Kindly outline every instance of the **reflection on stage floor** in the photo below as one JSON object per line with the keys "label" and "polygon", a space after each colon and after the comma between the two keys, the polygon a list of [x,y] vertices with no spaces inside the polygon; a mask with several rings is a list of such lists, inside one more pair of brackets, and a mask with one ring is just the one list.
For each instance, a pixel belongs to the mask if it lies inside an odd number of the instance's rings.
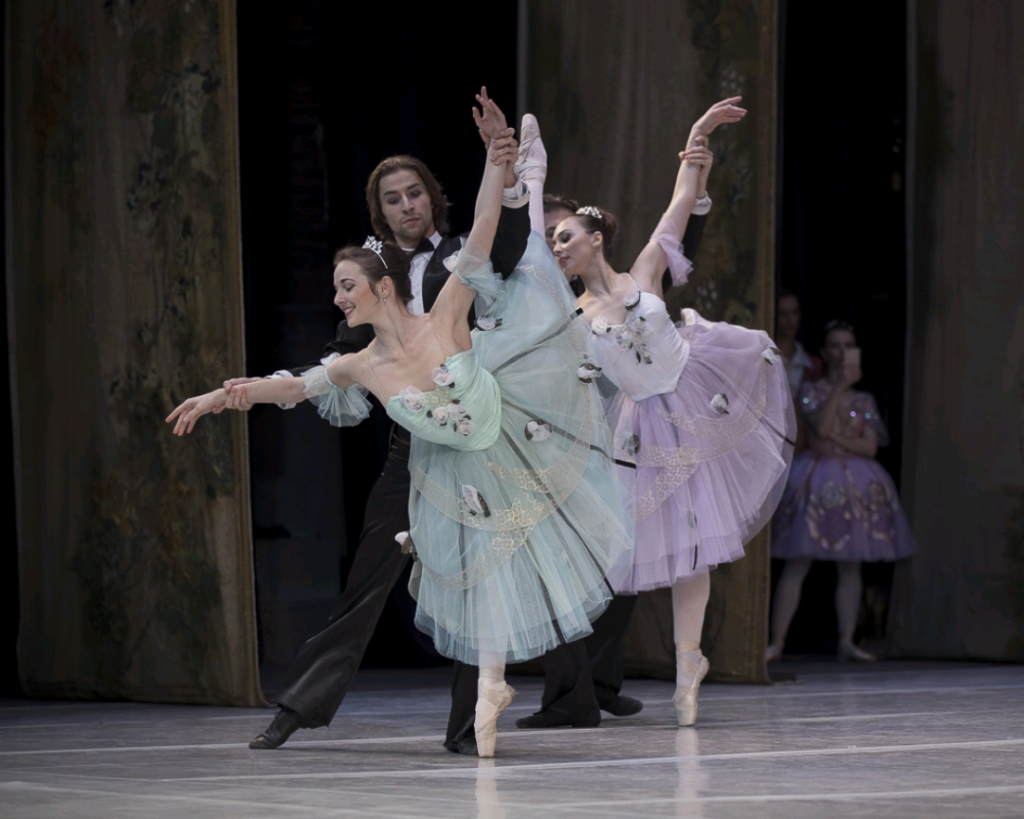
{"label": "reflection on stage floor", "polygon": [[7,819],[131,816],[135,819],[166,817],[347,817],[519,819],[551,817],[909,817],[1020,817],[1024,788],[1024,667],[971,664],[882,663],[854,668],[819,662],[779,668],[796,676],[795,682],[766,687],[705,685],[697,729],[676,729],[669,682],[627,681],[624,692],[645,700],[645,710],[631,719],[607,717],[598,729],[516,730],[514,720],[536,709],[541,687],[537,678],[512,678],[521,694],[501,718],[497,759],[479,760],[446,753],[441,745],[448,703],[447,669],[363,673],[330,728],[300,732],[280,751],[249,751],[246,743],[268,723],[272,710],[84,702],[0,701],[0,815]]}

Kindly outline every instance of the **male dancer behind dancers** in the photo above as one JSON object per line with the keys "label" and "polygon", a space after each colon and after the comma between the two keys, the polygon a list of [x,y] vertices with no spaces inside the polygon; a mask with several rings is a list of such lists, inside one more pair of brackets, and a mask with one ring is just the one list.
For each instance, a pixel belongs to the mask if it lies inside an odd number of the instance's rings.
{"label": "male dancer behind dancers", "polygon": [[[532,715],[517,719],[518,728],[593,727],[600,723],[600,710],[616,716],[630,716],[642,710],[642,701],[620,694],[624,676],[624,647],[622,640],[637,602],[636,594],[616,596],[594,625],[593,633],[573,644],[559,646],[542,658],[545,681],[540,710]],[[549,248],[553,248],[555,227],[564,219],[576,214],[579,206],[576,200],[543,192],[547,169],[547,157],[535,115],[525,113],[520,130],[520,154],[515,170],[530,192],[531,229],[543,232]],[[703,186],[708,177],[703,173],[701,194],[688,221],[682,243],[691,261],[695,258],[712,203]],[[724,121],[734,121],[719,114],[712,118],[710,110],[692,129],[687,147],[699,136],[706,136]],[[569,284],[578,297],[585,288],[576,277]],[[665,293],[673,286],[670,273],[665,270],[663,287]]]}
{"label": "male dancer behind dancers", "polygon": [[[355,675],[386,600],[409,560],[393,538],[408,527],[410,480],[408,469],[409,434],[396,424],[387,460],[367,502],[362,533],[342,597],[326,628],[306,642],[291,667],[276,700],[281,709],[268,727],[249,744],[252,749],[279,748],[299,727],[314,728],[329,725]],[[393,156],[382,161],[371,174],[365,191],[374,232],[414,254],[410,274],[414,298],[408,309],[416,314],[429,311],[449,274],[442,261],[462,248],[461,237],[448,236],[448,203],[439,184],[422,161],[408,156]],[[496,271],[508,276],[525,251],[530,230],[524,190],[511,170],[506,177],[506,195],[490,259]],[[476,668],[464,679],[469,668],[456,663],[452,715],[445,746],[457,753],[477,754],[472,727],[476,693]],[[324,358],[286,372],[295,376],[326,360],[365,348],[374,336],[368,324],[350,328],[342,318],[335,339],[324,347]],[[476,117],[485,143],[497,136],[485,105],[483,117]],[[224,384],[228,389],[258,379],[232,379]],[[469,732],[463,731],[467,709]]]}

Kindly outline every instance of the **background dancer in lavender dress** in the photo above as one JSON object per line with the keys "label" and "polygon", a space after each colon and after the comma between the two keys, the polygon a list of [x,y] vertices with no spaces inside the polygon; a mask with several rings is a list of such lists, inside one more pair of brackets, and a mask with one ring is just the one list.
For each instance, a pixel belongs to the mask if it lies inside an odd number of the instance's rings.
{"label": "background dancer in lavender dress", "polygon": [[768,661],[780,659],[788,629],[799,604],[801,587],[814,559],[835,561],[838,577],[835,599],[839,628],[838,657],[868,662],[876,658],[853,643],[861,597],[861,561],[895,561],[913,553],[918,548],[902,510],[893,480],[875,458],[878,447],[887,445],[888,436],[872,394],[852,389],[861,378],[860,357],[853,328],[844,322],[831,322],[826,328],[823,355],[827,369],[825,378],[802,385],[797,406],[804,420],[809,448],[796,457],[774,526],[772,555],[787,560],[774,594]]}
{"label": "background dancer in lavender dress", "polygon": [[[782,491],[792,451],[795,422],[785,371],[775,346],[765,333],[721,323],[707,322],[688,309],[684,326],[678,329],[665,310],[661,272],[668,266],[677,285],[684,282],[690,268],[679,243],[695,202],[703,168],[709,168],[712,157],[703,137],[684,153],[671,203],[653,235],[628,274],[617,274],[608,262],[617,227],[615,216],[597,207],[585,207],[557,227],[554,253],[567,275],[579,275],[587,290],[578,301],[592,330],[598,365],[621,390],[614,433],[617,460],[635,463],[636,468],[619,468],[637,528],[634,563],[619,591],[632,592],[669,586],[672,590],[677,661],[676,713],[679,726],[693,725],[697,715],[697,691],[710,666],[700,651],[701,631],[710,588],[708,570],[743,556],[743,544],[767,522]],[[734,99],[717,104],[724,107],[739,101]]]}

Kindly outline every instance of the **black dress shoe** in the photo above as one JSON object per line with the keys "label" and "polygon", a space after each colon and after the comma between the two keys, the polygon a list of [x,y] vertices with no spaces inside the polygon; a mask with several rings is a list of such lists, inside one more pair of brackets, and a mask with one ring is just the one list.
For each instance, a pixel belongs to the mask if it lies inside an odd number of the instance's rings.
{"label": "black dress shoe", "polygon": [[295,731],[301,727],[298,716],[295,712],[282,707],[268,727],[248,744],[250,749],[275,749],[284,744]]}
{"label": "black dress shoe", "polygon": [[643,703],[635,698],[620,695],[613,699],[599,703],[601,710],[606,712],[614,716],[623,717],[635,715],[643,709]]}
{"label": "black dress shoe", "polygon": [[456,739],[445,744],[445,748],[449,751],[453,753],[470,756],[477,756],[477,746],[475,736],[469,736]]}
{"label": "black dress shoe", "polygon": [[600,726],[600,711],[578,717],[559,712],[542,710],[530,716],[521,718],[516,721],[516,727],[526,729],[535,729],[565,727],[582,728],[594,728]]}

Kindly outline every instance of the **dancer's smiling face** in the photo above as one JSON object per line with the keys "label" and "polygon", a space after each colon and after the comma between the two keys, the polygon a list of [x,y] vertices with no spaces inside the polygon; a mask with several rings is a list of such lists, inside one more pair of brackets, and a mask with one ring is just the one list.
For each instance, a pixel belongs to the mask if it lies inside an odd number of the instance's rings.
{"label": "dancer's smiling face", "polygon": [[585,230],[579,218],[575,215],[561,221],[555,229],[553,253],[566,276],[570,278],[577,275],[585,276],[587,271],[597,258],[602,256],[601,246],[603,238],[599,230],[591,233]]}
{"label": "dancer's smiling face", "polygon": [[390,277],[385,277],[375,286],[357,262],[347,259],[337,265],[334,272],[335,297],[334,302],[345,315],[348,325],[355,326],[368,322],[384,308],[384,301],[381,297],[394,290]]}
{"label": "dancer's smiling face", "polygon": [[421,177],[415,171],[403,168],[385,176],[380,181],[379,194],[382,213],[393,233],[398,244],[405,249],[414,249],[422,238],[431,236],[435,231],[431,199]]}

